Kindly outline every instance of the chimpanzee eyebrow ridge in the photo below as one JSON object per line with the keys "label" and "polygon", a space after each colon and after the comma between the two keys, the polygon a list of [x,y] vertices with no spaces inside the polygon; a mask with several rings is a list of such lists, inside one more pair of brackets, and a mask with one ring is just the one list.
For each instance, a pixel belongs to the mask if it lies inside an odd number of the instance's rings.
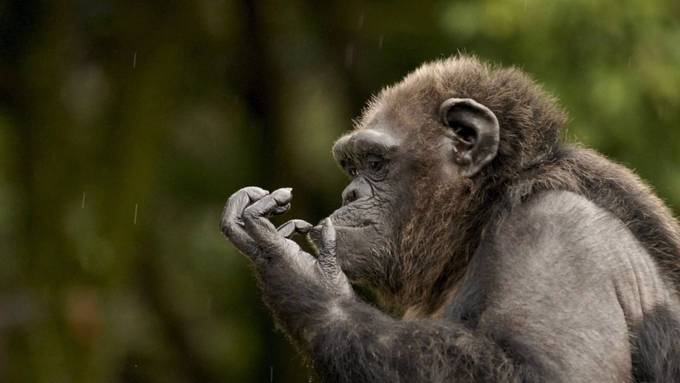
{"label": "chimpanzee eyebrow ridge", "polygon": [[344,158],[351,157],[355,157],[370,154],[385,156],[394,151],[399,147],[399,140],[390,134],[370,129],[366,129],[353,132],[344,136],[337,140],[332,149],[334,158],[338,161]]}

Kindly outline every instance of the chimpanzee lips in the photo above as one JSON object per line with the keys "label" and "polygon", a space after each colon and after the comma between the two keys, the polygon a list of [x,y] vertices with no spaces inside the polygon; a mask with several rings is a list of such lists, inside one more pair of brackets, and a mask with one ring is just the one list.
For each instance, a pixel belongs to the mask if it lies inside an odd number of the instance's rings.
{"label": "chimpanzee lips", "polygon": [[[375,225],[375,222],[368,220],[363,220],[358,223],[350,222],[335,222],[331,216],[331,219],[336,230],[342,230],[346,231],[357,230],[362,230],[371,226]],[[311,228],[307,234],[309,238],[317,247],[320,243],[321,238],[321,234],[323,226],[322,224],[325,218],[324,218],[315,226]]]}

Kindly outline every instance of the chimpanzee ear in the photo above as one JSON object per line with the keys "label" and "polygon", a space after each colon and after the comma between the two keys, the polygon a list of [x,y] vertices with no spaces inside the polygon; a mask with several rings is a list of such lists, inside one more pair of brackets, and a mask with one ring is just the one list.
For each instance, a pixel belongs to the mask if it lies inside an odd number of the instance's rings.
{"label": "chimpanzee ear", "polygon": [[454,138],[454,160],[460,166],[462,175],[469,177],[475,174],[496,156],[499,144],[499,124],[495,115],[490,109],[474,100],[467,98],[450,98],[442,103],[439,110],[441,122],[452,130]]}

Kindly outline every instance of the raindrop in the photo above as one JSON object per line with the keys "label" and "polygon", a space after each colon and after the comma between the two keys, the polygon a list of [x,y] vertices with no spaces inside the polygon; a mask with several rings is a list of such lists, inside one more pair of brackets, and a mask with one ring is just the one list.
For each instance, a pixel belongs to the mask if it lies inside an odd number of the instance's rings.
{"label": "raindrop", "polygon": [[353,63],[354,57],[354,45],[352,44],[348,44],[346,48],[345,55],[345,65],[348,69]]}

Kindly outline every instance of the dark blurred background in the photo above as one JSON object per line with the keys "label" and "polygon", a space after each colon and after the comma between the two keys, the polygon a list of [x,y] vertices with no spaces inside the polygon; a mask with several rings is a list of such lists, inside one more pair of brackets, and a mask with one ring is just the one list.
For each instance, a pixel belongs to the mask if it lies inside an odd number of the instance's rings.
{"label": "dark blurred background", "polygon": [[20,0],[0,2],[0,382],[305,382],[315,380],[267,315],[248,264],[222,236],[217,226],[225,198],[242,186],[294,187],[293,216],[314,222],[335,209],[345,180],[332,162],[329,149],[334,139],[347,130],[369,96],[399,79],[422,62],[465,51],[494,62],[522,67],[558,97],[571,114],[568,137],[585,143],[636,170],[677,213],[680,206],[680,3],[674,0],[600,1],[446,1],[401,3],[344,1],[340,2],[199,0],[193,1]]}

